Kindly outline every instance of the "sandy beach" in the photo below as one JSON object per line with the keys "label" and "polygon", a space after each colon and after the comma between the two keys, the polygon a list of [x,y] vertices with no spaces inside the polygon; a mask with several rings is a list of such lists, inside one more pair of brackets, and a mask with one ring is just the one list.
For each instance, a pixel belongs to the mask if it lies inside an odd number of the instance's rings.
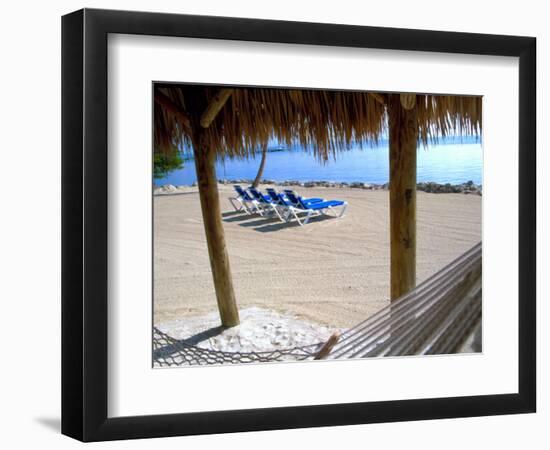
{"label": "sandy beach", "polygon": [[[235,213],[227,198],[234,196],[232,185],[219,185],[226,237],[237,300],[239,308],[259,307],[290,314],[328,327],[341,328],[352,326],[389,303],[389,204],[387,191],[344,188],[294,188],[306,197],[347,200],[349,204],[346,216],[341,219],[315,219],[301,228],[297,223],[283,224],[277,220]],[[217,308],[201,216],[198,188],[188,187],[169,195],[154,195],[154,321],[156,325],[214,312]],[[433,194],[418,191],[417,282],[421,282],[470,248],[481,240],[481,214],[482,196],[460,194]]]}

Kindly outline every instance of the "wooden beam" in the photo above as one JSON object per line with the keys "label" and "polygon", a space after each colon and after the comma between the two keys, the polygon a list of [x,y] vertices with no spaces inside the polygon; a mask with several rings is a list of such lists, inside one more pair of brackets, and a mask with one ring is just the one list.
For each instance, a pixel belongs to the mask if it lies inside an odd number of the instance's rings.
{"label": "wooden beam", "polygon": [[400,95],[400,101],[401,105],[404,109],[409,110],[413,109],[416,105],[416,95],[414,94],[402,93]]}
{"label": "wooden beam", "polygon": [[205,144],[204,131],[201,127],[195,127],[193,135],[193,146],[202,213],[210,261],[220,318],[223,326],[231,327],[239,324],[239,315],[234,291],[230,266],[221,214],[215,165],[215,150]]}
{"label": "wooden beam", "polygon": [[369,92],[369,95],[373,97],[376,101],[385,106],[386,105],[386,101],[383,95],[384,94],[381,94],[373,92]]}
{"label": "wooden beam", "polygon": [[222,88],[214,97],[205,110],[200,119],[200,125],[204,128],[208,128],[219,112],[233,93],[234,89],[230,88]]}
{"label": "wooden beam", "polygon": [[319,360],[324,359],[328,356],[334,347],[338,342],[340,338],[340,333],[338,332],[333,332],[329,338],[318,352],[314,357],[313,359],[315,360]]}
{"label": "wooden beam", "polygon": [[190,129],[190,119],[187,113],[181,108],[177,105],[167,96],[161,92],[157,91],[154,96],[155,102],[177,117],[177,118],[184,126],[188,132]]}
{"label": "wooden beam", "polygon": [[390,187],[389,191],[390,201],[390,256],[391,262],[390,291],[391,301],[395,300],[408,292],[416,286],[416,167],[418,128],[416,108],[410,109],[403,108],[399,94],[390,94],[388,101],[389,131]]}

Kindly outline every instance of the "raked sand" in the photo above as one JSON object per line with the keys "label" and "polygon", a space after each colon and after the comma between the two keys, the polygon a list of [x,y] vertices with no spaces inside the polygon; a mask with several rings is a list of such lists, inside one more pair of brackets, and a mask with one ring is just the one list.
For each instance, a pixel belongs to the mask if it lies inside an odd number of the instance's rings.
{"label": "raked sand", "polygon": [[[352,326],[389,303],[389,212],[388,191],[344,188],[295,188],[305,196],[347,200],[349,204],[346,216],[341,219],[314,219],[302,228],[297,223],[282,224],[277,220],[235,213],[227,198],[234,196],[231,185],[219,185],[224,225],[236,296],[239,308],[257,307],[274,310],[329,327],[342,328]],[[154,321],[156,325],[211,313],[217,310],[215,295],[209,263],[197,189],[189,187],[170,195],[155,195],[154,200]],[[481,218],[482,196],[460,194],[432,194],[417,192],[417,282],[424,280],[481,240]]]}

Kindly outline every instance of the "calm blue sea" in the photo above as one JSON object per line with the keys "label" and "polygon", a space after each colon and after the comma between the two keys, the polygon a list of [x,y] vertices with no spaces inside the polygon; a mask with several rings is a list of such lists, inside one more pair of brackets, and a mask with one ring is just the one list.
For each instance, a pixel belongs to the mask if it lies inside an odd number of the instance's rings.
{"label": "calm blue sea", "polygon": [[[297,147],[285,150],[272,149],[268,152],[263,178],[277,181],[294,180],[305,182],[310,181],[359,182],[382,184],[389,181],[388,142],[381,142],[377,147],[354,148],[339,153],[336,158],[323,163],[301,148]],[[419,146],[417,158],[417,181],[458,184],[471,180],[477,184],[482,184],[482,147],[478,140],[470,138],[441,140],[437,145],[431,145],[427,147]],[[254,158],[246,160],[236,159],[217,162],[217,179],[255,179],[261,157],[259,155]],[[155,180],[155,184],[190,185],[196,181],[195,167],[192,158],[184,162],[184,167],[171,173],[164,178]]]}

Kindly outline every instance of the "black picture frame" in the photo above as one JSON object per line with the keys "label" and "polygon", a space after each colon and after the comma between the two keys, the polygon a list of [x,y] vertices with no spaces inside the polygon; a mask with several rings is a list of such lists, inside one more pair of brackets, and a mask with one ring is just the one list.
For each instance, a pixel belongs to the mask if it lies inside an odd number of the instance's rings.
{"label": "black picture frame", "polygon": [[[62,433],[83,441],[91,441],[341,425],[535,412],[536,404],[536,67],[536,38],[528,37],[447,32],[249,19],[84,9],[62,17]],[[438,398],[207,412],[107,418],[108,387],[107,370],[107,256],[108,252],[107,201],[107,37],[109,33],[183,37],[436,52],[519,57],[519,293],[519,384],[517,393],[446,398]]]}

